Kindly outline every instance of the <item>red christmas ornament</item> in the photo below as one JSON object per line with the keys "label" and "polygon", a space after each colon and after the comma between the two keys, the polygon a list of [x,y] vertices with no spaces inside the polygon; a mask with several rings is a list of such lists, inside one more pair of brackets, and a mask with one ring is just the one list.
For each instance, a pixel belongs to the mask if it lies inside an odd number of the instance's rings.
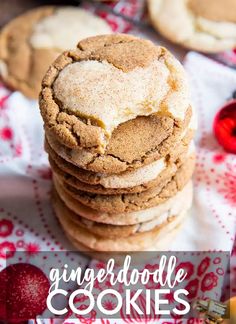
{"label": "red christmas ornament", "polygon": [[16,323],[28,320],[33,319],[38,315],[42,314],[46,307],[46,300],[50,286],[49,281],[43,272],[37,267],[33,265],[24,263],[20,263],[16,264],[10,265],[0,272],[0,319],[9,322]]}
{"label": "red christmas ornament", "polygon": [[226,104],[217,114],[215,118],[213,128],[216,138],[221,146],[228,152],[236,154],[236,100],[234,99],[233,99]]}

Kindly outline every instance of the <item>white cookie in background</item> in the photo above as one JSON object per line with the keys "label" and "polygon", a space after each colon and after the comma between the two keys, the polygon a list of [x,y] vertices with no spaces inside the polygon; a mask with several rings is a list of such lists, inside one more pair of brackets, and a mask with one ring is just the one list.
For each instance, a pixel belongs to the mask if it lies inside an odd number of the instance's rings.
{"label": "white cookie in background", "polygon": [[204,52],[214,53],[230,49],[236,47],[236,0],[152,0],[148,0],[148,5],[151,21],[155,29],[156,29],[166,38],[173,42],[188,48]]}

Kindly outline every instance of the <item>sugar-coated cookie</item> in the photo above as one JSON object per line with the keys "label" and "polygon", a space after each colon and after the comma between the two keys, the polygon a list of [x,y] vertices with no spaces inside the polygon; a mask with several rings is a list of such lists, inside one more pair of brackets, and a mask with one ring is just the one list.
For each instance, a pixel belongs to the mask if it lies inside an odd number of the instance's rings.
{"label": "sugar-coated cookie", "polygon": [[46,139],[53,150],[66,161],[80,168],[97,173],[106,174],[115,174],[136,169],[151,163],[168,155],[178,154],[181,145],[181,141],[185,142],[185,146],[190,141],[193,136],[196,126],[193,125],[194,115],[192,108],[189,108],[187,112],[182,126],[178,126],[176,122],[170,118],[161,116],[138,117],[119,126],[113,133],[106,149],[104,153],[91,152],[85,149],[77,149],[69,148],[59,142],[54,134],[50,130],[46,129]]}
{"label": "sugar-coated cookie", "polygon": [[[189,144],[185,145],[183,144],[178,146],[178,152],[174,152],[173,156],[168,154],[165,158],[161,158],[147,165],[141,167],[132,171],[128,171],[118,174],[103,175],[90,172],[87,172],[87,179],[86,176],[86,171],[78,168],[59,157],[48,147],[48,151],[50,150],[52,155],[49,155],[49,161],[53,172],[59,176],[65,182],[75,188],[87,192],[107,195],[131,193],[138,193],[147,190],[152,187],[157,186],[165,180],[163,179],[169,179],[174,175],[180,165],[184,163],[189,154],[193,153],[194,147]],[[90,183],[83,181],[85,177],[85,180],[90,179],[96,181],[98,183]]]}
{"label": "sugar-coated cookie", "polygon": [[68,184],[60,178],[54,174],[54,181],[59,181],[63,186],[65,191],[75,199],[84,205],[93,208],[93,209],[110,213],[119,213],[136,211],[153,207],[162,203],[177,194],[178,191],[182,190],[189,181],[193,173],[195,161],[195,156],[193,155],[188,158],[184,164],[180,166],[175,174],[170,178],[165,178],[162,183],[143,192],[131,194],[104,195],[85,192],[81,190],[76,189]]}
{"label": "sugar-coated cookie", "polygon": [[[46,132],[50,132],[51,136],[65,146],[72,149],[85,149],[89,153],[102,154],[106,153],[111,160],[116,159],[123,160],[112,152],[121,150],[124,155],[124,161],[134,159],[135,151],[137,159],[153,150],[163,141],[176,131],[176,127],[182,130],[191,117],[190,93],[187,79],[183,67],[167,50],[159,46],[155,46],[152,42],[129,35],[116,34],[92,37],[79,42],[76,50],[64,52],[51,66],[43,79],[40,106],[42,116],[44,120]],[[124,140],[130,148],[136,146],[129,152],[120,146],[124,146]],[[92,164],[91,156],[86,155],[86,159]],[[103,162],[96,159],[96,163]],[[122,137],[122,141],[116,139]],[[135,134],[139,134],[136,139]]]}
{"label": "sugar-coated cookie", "polygon": [[151,21],[154,27],[164,36],[171,41],[182,45],[188,48],[204,52],[215,53],[236,47],[236,0],[148,0],[148,4]]}
{"label": "sugar-coated cookie", "polygon": [[28,97],[36,99],[39,95],[42,79],[49,66],[62,51],[75,47],[79,40],[95,35],[111,33],[111,29],[103,19],[99,18],[84,10],[76,7],[66,7],[46,6],[33,9],[9,22],[2,30],[0,34],[0,73],[1,77],[6,84],[14,89],[18,90]]}
{"label": "sugar-coated cookie", "polygon": [[[124,251],[141,251],[150,249],[155,251],[156,249],[155,245],[160,243],[163,239],[166,240],[166,236],[170,235],[173,240],[172,234],[183,222],[186,217],[186,211],[182,211],[179,215],[174,215],[167,221],[160,226],[158,226],[148,231],[135,233],[128,236],[122,237],[113,236],[107,237],[101,229],[98,229],[99,225],[97,225],[97,232],[92,231],[84,226],[75,222],[73,218],[73,212],[67,208],[63,202],[59,199],[57,195],[53,195],[53,205],[57,216],[67,236],[74,243],[78,242],[78,245],[82,244],[86,248],[98,251],[111,251],[115,252]],[[104,229],[105,225],[100,228]]]}
{"label": "sugar-coated cookie", "polygon": [[183,205],[186,209],[190,209],[192,202],[193,190],[192,185],[192,181],[189,181],[184,188],[175,195],[163,203],[153,207],[147,209],[126,213],[109,213],[93,209],[90,207],[84,205],[77,200],[72,197],[63,187],[59,182],[54,181],[54,189],[57,193],[60,198],[65,204],[68,208],[74,212],[74,214],[81,218],[82,217],[88,220],[101,223],[115,225],[133,225],[154,220],[155,219],[159,220],[167,217],[171,217],[171,215],[178,215],[183,209]]}

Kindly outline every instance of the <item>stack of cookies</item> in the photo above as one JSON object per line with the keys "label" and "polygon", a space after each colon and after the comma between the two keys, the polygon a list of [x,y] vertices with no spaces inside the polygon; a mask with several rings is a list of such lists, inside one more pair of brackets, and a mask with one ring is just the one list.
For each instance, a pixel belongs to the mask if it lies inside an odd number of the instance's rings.
{"label": "stack of cookies", "polygon": [[195,126],[193,110],[190,103],[188,83],[182,66],[166,49],[155,45],[149,41],[126,35],[107,35],[88,38],[79,42],[77,49],[65,52],[51,65],[43,80],[40,98],[40,107],[45,127],[45,144],[53,174],[53,190],[52,201],[57,216],[67,236],[77,249],[88,251],[127,251],[164,250],[168,249],[185,218],[192,203],[192,186],[191,179],[194,167],[194,151],[192,142]]}

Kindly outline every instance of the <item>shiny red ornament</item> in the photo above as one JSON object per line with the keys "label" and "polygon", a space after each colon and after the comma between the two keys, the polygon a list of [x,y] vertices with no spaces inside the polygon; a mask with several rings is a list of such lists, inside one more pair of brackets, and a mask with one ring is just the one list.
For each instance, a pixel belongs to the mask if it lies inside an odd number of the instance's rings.
{"label": "shiny red ornament", "polygon": [[37,267],[33,265],[24,263],[19,263],[10,265],[0,272],[0,320],[8,322],[17,323],[31,319],[35,319],[36,316],[42,314],[46,307],[46,300],[50,286],[49,281],[45,274]]}
{"label": "shiny red ornament", "polygon": [[231,153],[236,154],[236,100],[234,99],[233,99],[226,104],[217,114],[215,118],[213,128],[216,138],[219,143],[227,152]]}

